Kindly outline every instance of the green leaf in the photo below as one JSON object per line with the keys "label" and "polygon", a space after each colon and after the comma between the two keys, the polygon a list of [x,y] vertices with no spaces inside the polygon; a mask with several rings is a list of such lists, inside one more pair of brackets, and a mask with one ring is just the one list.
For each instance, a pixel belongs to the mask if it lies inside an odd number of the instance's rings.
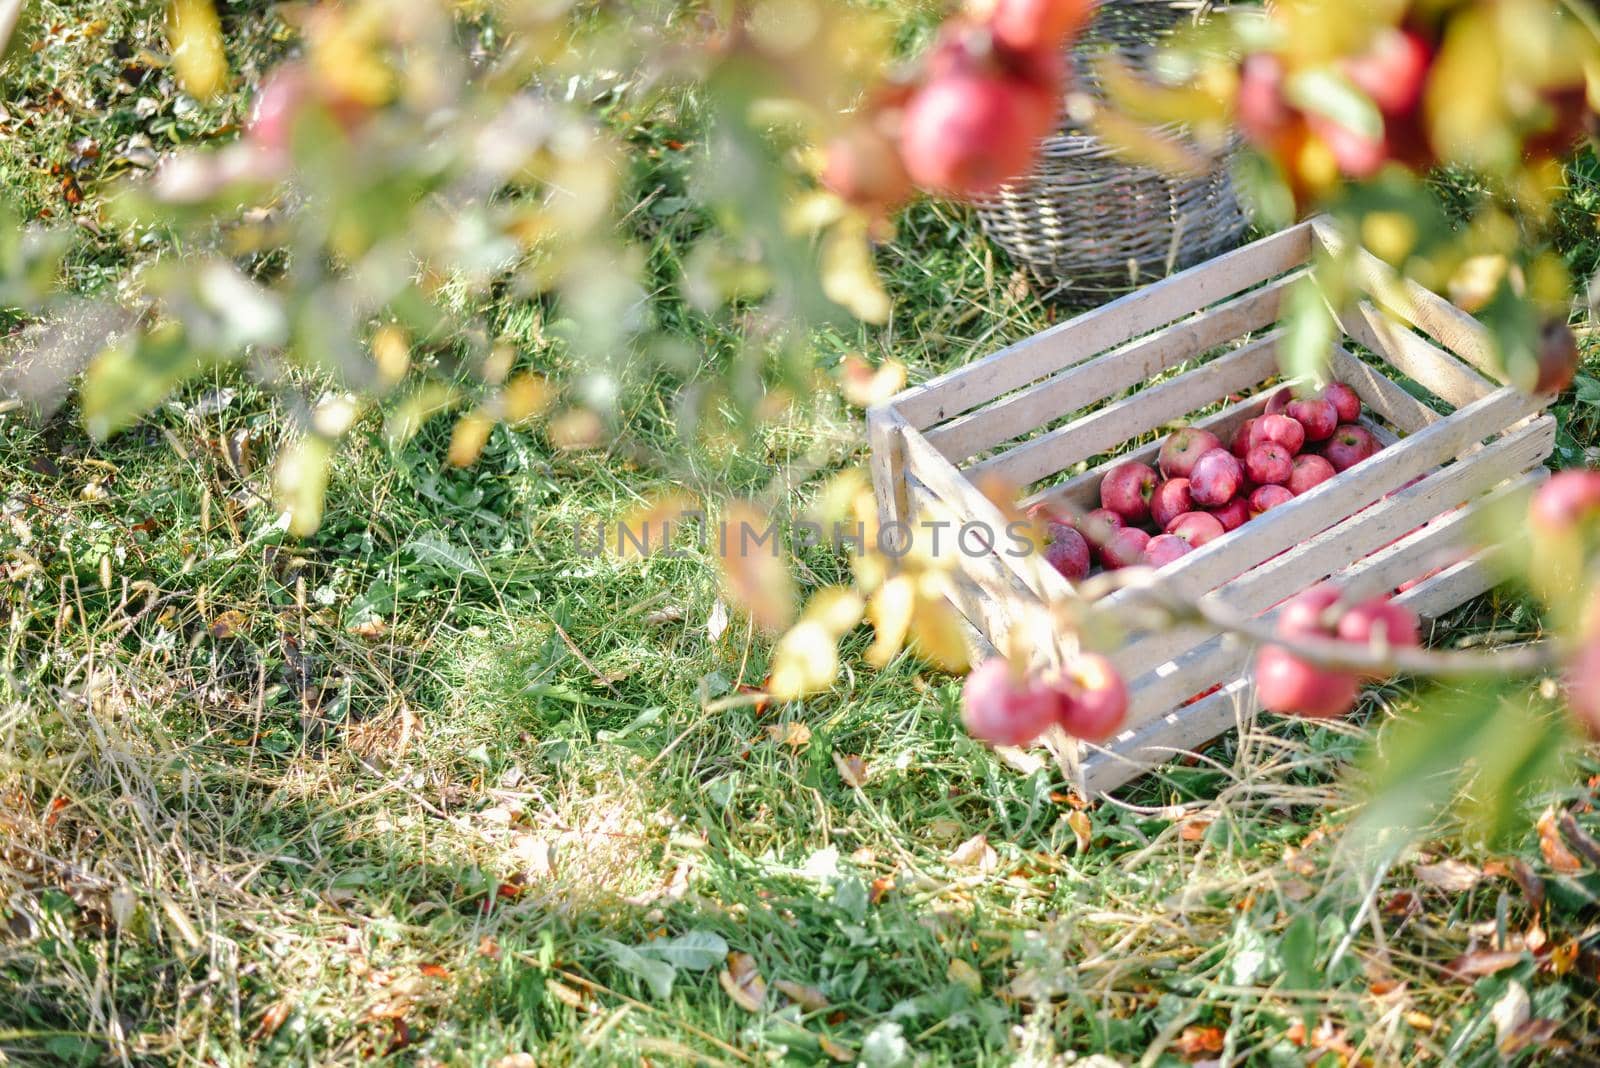
{"label": "green leaf", "polygon": [[1316,961],[1318,943],[1317,920],[1311,911],[1299,912],[1281,937],[1278,950],[1285,986],[1292,991],[1310,991],[1318,988]]}
{"label": "green leaf", "polygon": [[1384,135],[1384,123],[1381,113],[1371,99],[1342,74],[1325,67],[1301,71],[1293,75],[1285,84],[1285,95],[1292,104],[1310,113],[1320,115],[1358,134],[1376,140]]}
{"label": "green leaf", "polygon": [[1293,380],[1317,381],[1322,379],[1336,335],[1335,324],[1321,289],[1313,276],[1307,276],[1294,285],[1287,298],[1283,319],[1285,334],[1279,346],[1279,363],[1284,377]]}
{"label": "green leaf", "polygon": [[159,403],[186,377],[200,370],[209,360],[207,354],[191,346],[182,328],[169,322],[143,335],[131,334],[99,354],[89,367],[82,388],[81,399],[88,431],[96,438],[103,439],[127,427]]}
{"label": "green leaf", "polygon": [[483,577],[483,571],[471,556],[438,533],[427,532],[409,540],[403,546],[403,551],[410,553],[419,563],[435,565],[453,573]]}
{"label": "green leaf", "polygon": [[670,997],[677,970],[667,962],[647,957],[634,948],[610,939],[602,939],[601,943],[617,967],[643,983],[659,1001]]}
{"label": "green leaf", "polygon": [[730,950],[725,940],[714,932],[699,930],[692,930],[672,938],[648,942],[636,947],[637,951],[657,958],[679,968],[692,971],[708,970],[722,963]]}

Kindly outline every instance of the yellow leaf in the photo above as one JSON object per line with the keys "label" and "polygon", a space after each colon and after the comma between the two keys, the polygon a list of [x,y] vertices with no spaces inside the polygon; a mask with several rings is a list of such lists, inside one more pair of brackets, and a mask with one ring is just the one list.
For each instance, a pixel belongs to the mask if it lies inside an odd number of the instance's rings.
{"label": "yellow leaf", "polygon": [[303,537],[312,534],[320,524],[328,478],[328,466],[331,460],[332,446],[326,439],[313,435],[305,435],[287,446],[278,459],[275,474],[276,495],[279,507],[290,515],[289,529],[292,534]]}
{"label": "yellow leaf", "polygon": [[825,1035],[818,1035],[817,1039],[820,1047],[825,1054],[837,1063],[853,1063],[856,1058],[855,1052],[848,1047],[836,1042]]}
{"label": "yellow leaf", "polygon": [[454,426],[446,461],[454,467],[466,467],[475,462],[485,446],[495,421],[480,408],[459,419]]}
{"label": "yellow leaf", "polygon": [[860,595],[849,587],[835,586],[818,591],[808,603],[802,620],[817,623],[836,637],[843,636],[860,623],[864,609],[864,603]]}
{"label": "yellow leaf", "polygon": [[728,954],[726,968],[719,973],[719,983],[739,1008],[753,1013],[761,1011],[766,998],[766,985],[758,970],[753,957],[745,953],[736,951]]}
{"label": "yellow leaf", "polygon": [[236,610],[227,610],[214,617],[208,629],[213,638],[224,639],[235,637],[247,627],[247,620],[243,612]]}
{"label": "yellow leaf", "polygon": [[591,410],[582,408],[571,408],[552,418],[546,429],[547,437],[553,447],[565,451],[587,450],[597,447],[603,438],[604,426],[599,416]]}
{"label": "yellow leaf", "polygon": [[502,392],[503,418],[508,422],[517,423],[534,418],[545,410],[551,402],[553,391],[543,376],[531,373],[525,373],[517,376],[507,383]]}
{"label": "yellow leaf", "polygon": [[670,492],[647,500],[627,513],[620,521],[614,548],[623,559],[647,556],[671,547],[674,527],[686,514],[697,511],[695,500],[685,493]]}
{"label": "yellow leaf", "polygon": [[372,338],[371,349],[380,380],[386,385],[392,385],[404,378],[410,367],[409,346],[405,331],[395,325],[386,325],[375,331]]}
{"label": "yellow leaf", "polygon": [[1088,122],[1090,129],[1122,156],[1169,174],[1201,178],[1210,171],[1215,161],[1181,138],[1170,133],[1150,128],[1112,111],[1100,107]]}
{"label": "yellow leaf", "polygon": [[174,0],[170,13],[170,28],[175,72],[185,92],[200,100],[209,100],[223,88],[228,71],[219,18],[209,0]]}
{"label": "yellow leaf", "polygon": [[887,580],[873,595],[868,605],[867,615],[876,632],[875,642],[866,653],[866,659],[875,667],[885,667],[903,648],[916,611],[916,580],[908,575],[898,575]]}
{"label": "yellow leaf", "polygon": [[801,622],[784,635],[775,647],[767,690],[779,700],[792,700],[827,688],[833,684],[838,673],[839,661],[835,636],[818,622]]}
{"label": "yellow leaf", "polygon": [[887,402],[905,386],[907,373],[905,365],[895,360],[886,360],[876,368],[871,367],[858,353],[850,353],[842,360],[836,372],[842,393],[847,402],[859,408],[867,408]]}
{"label": "yellow leaf", "polygon": [[981,975],[966,960],[955,958],[950,961],[947,971],[947,979],[952,982],[964,987],[973,994],[981,994],[983,987]]}
{"label": "yellow leaf", "polygon": [[966,630],[952,603],[942,598],[919,597],[910,629],[911,646],[915,653],[942,671],[953,674],[959,674],[969,669],[970,661]]}
{"label": "yellow leaf", "polygon": [[1074,809],[1067,816],[1067,821],[1074,833],[1079,854],[1087,852],[1092,841],[1092,826],[1090,818],[1087,813],[1080,809]]}
{"label": "yellow leaf", "polygon": [[821,288],[826,296],[865,322],[879,324],[887,322],[891,308],[889,297],[883,288],[873,260],[865,217],[854,213],[842,219],[828,230],[822,241],[820,253]]}
{"label": "yellow leaf", "polygon": [[[727,507],[717,541],[717,548],[726,591],[729,599],[747,611],[758,627],[768,633],[777,633],[794,617],[796,593],[781,550],[781,536],[776,524],[750,503],[737,500]],[[806,638],[807,649],[815,638]]]}

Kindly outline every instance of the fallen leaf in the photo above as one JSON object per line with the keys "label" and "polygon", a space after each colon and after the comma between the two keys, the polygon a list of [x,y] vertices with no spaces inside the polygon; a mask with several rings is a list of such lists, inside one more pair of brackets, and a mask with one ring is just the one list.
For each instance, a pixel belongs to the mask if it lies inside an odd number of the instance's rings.
{"label": "fallen leaf", "polygon": [[424,963],[419,966],[419,971],[422,975],[430,978],[443,979],[449,979],[451,974],[449,970],[443,966],[435,963]]}
{"label": "fallen leaf", "polygon": [[983,987],[981,975],[966,960],[955,958],[950,961],[947,971],[947,979],[951,982],[966,988],[969,992],[975,995],[981,994]]}
{"label": "fallen leaf", "polygon": [[382,619],[373,619],[354,624],[347,628],[352,635],[367,640],[375,641],[383,638],[387,632],[387,624]]}
{"label": "fallen leaf", "polygon": [[537,1062],[531,1054],[524,1052],[518,1052],[503,1056],[494,1062],[493,1068],[537,1068]]}
{"label": "fallen leaf", "polygon": [[1211,820],[1198,817],[1192,817],[1182,821],[1179,826],[1179,838],[1185,841],[1194,842],[1203,840],[1207,830],[1211,824]]}
{"label": "fallen leaf", "polygon": [[1531,1019],[1531,1000],[1525,988],[1520,983],[1513,981],[1508,983],[1505,992],[1490,1008],[1490,1017],[1495,1027],[1497,1043],[1503,1047],[1507,1040]]}
{"label": "fallen leaf", "polygon": [[1448,892],[1463,893],[1472,889],[1483,879],[1483,871],[1460,860],[1446,859],[1437,863],[1417,865],[1414,870],[1417,877],[1425,884]]}
{"label": "fallen leaf", "polygon": [[510,854],[524,875],[535,878],[548,878],[554,874],[551,846],[544,838],[533,835],[522,834],[515,837]]}
{"label": "fallen leaf", "polygon": [[1192,1059],[1202,1054],[1211,1053],[1220,1053],[1224,1047],[1225,1037],[1221,1028],[1208,1026],[1190,1026],[1185,1028],[1174,1042],[1173,1047],[1179,1054]]}
{"label": "fallen leaf", "polygon": [[852,1049],[837,1042],[824,1035],[818,1035],[818,1042],[821,1049],[829,1058],[839,1063],[853,1063],[857,1056]]}
{"label": "fallen leaf", "polygon": [[575,1009],[584,1010],[588,1007],[586,998],[581,992],[553,978],[548,978],[545,984],[548,993],[557,1000]]}
{"label": "fallen leaf", "polygon": [[1500,1050],[1509,1059],[1531,1046],[1543,1047],[1563,1045],[1552,1041],[1560,1026],[1559,1020],[1539,1018],[1526,1021],[1508,1036],[1500,1042]]}
{"label": "fallen leaf", "polygon": [[1545,889],[1543,881],[1529,864],[1519,858],[1514,858],[1509,864],[1509,872],[1520,887],[1527,901],[1528,907],[1536,913],[1542,908],[1545,898]]}
{"label": "fallen leaf", "polygon": [[867,778],[868,770],[866,763],[860,755],[841,755],[835,751],[833,755],[833,761],[842,781],[849,787],[858,789],[863,786]]}
{"label": "fallen leaf", "polygon": [[256,1041],[263,1041],[272,1037],[279,1029],[293,1010],[293,1004],[290,1000],[284,999],[275,1002],[267,1008],[251,1038]]}
{"label": "fallen leaf", "polygon": [[869,904],[878,904],[895,886],[895,878],[891,875],[875,878],[870,885],[869,894]]}
{"label": "fallen leaf", "polygon": [[807,1012],[817,1012],[827,1007],[829,1003],[825,994],[818,988],[801,984],[788,980],[775,980],[771,986]]}
{"label": "fallen leaf", "polygon": [[746,953],[736,951],[728,954],[726,967],[718,976],[720,984],[737,1006],[753,1013],[761,1011],[766,997],[766,985],[758,970],[754,958]]}
{"label": "fallen leaf", "polygon": [[1091,820],[1087,813],[1080,809],[1076,809],[1067,814],[1066,821],[1075,834],[1078,854],[1087,852],[1092,842],[1092,825]]}
{"label": "fallen leaf", "polygon": [[997,866],[998,860],[996,852],[988,843],[986,835],[978,834],[968,839],[956,848],[946,859],[947,863],[956,867],[975,867],[985,874],[992,872]]}
{"label": "fallen leaf", "polygon": [[796,721],[789,721],[784,723],[766,726],[766,731],[775,744],[785,745],[796,751],[806,748],[811,740],[811,730],[806,724]]}
{"label": "fallen leaf", "polygon": [[1541,853],[1549,867],[1558,874],[1569,875],[1580,873],[1583,867],[1582,863],[1567,847],[1560,834],[1555,813],[1553,808],[1547,808],[1537,823]]}
{"label": "fallen leaf", "polygon": [[1435,1027],[1435,1022],[1432,1017],[1425,1013],[1413,1010],[1405,1013],[1404,1018],[1405,1022],[1414,1029],[1424,1031],[1430,1031]]}
{"label": "fallen leaf", "polygon": [[214,617],[209,626],[209,632],[214,639],[227,639],[235,637],[247,627],[247,620],[243,612],[236,610],[227,610]]}
{"label": "fallen leaf", "polygon": [[726,604],[720,599],[714,602],[707,619],[706,629],[710,641],[716,642],[727,629],[729,618],[728,610]]}
{"label": "fallen leaf", "polygon": [[1522,952],[1488,951],[1476,951],[1464,954],[1449,962],[1445,967],[1447,974],[1456,979],[1470,979],[1491,975],[1515,965],[1524,959]]}

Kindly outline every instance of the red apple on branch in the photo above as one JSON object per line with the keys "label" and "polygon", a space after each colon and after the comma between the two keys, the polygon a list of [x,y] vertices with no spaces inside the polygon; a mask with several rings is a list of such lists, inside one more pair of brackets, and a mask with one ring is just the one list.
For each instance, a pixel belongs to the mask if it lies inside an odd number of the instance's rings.
{"label": "red apple on branch", "polygon": [[1016,672],[1008,661],[1000,657],[992,657],[973,669],[965,681],[962,691],[962,718],[969,734],[991,745],[1004,746],[1024,746],[1030,744],[1058,721],[1061,715],[1061,694],[1037,677]]}
{"label": "red apple on branch", "polygon": [[1065,671],[1063,691],[1065,697],[1060,706],[1060,725],[1069,735],[1093,743],[1104,742],[1115,735],[1121,728],[1127,717],[1129,697],[1125,683],[1109,659],[1097,653],[1083,653]]}

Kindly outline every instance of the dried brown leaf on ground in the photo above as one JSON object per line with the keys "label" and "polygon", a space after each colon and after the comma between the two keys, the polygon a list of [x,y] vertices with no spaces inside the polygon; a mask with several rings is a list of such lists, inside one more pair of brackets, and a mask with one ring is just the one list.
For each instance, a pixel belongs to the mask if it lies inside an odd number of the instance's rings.
{"label": "dried brown leaf on ground", "polygon": [[1427,885],[1448,892],[1463,893],[1472,889],[1485,877],[1481,869],[1461,861],[1447,858],[1436,863],[1417,865],[1414,870],[1417,878]]}
{"label": "dried brown leaf on ground", "polygon": [[1554,808],[1547,808],[1538,821],[1537,826],[1541,853],[1552,870],[1559,874],[1568,875],[1577,874],[1583,870],[1583,863],[1569,850],[1560,833],[1556,814]]}
{"label": "dried brown leaf on ground", "polygon": [[994,871],[998,864],[998,858],[994,849],[989,845],[986,835],[978,834],[966,840],[954,849],[945,860],[953,867],[974,868],[984,874]]}
{"label": "dried brown leaf on ground", "polygon": [[827,997],[819,988],[781,979],[773,982],[772,987],[807,1012],[817,1012],[827,1007],[829,1002]]}
{"label": "dried brown leaf on ground", "polygon": [[759,972],[754,958],[745,952],[730,952],[727,958],[727,966],[718,976],[720,984],[735,1004],[749,1012],[759,1012],[763,1008],[766,996],[766,984]]}
{"label": "dried brown leaf on ground", "polygon": [[1449,962],[1445,968],[1448,975],[1459,980],[1474,979],[1493,974],[1511,967],[1523,960],[1525,955],[1521,952],[1497,951],[1473,951],[1461,955]]}
{"label": "dried brown leaf on ground", "polygon": [[852,788],[861,788],[867,780],[868,774],[868,768],[864,759],[858,755],[842,755],[836,752],[831,757],[843,783]]}

